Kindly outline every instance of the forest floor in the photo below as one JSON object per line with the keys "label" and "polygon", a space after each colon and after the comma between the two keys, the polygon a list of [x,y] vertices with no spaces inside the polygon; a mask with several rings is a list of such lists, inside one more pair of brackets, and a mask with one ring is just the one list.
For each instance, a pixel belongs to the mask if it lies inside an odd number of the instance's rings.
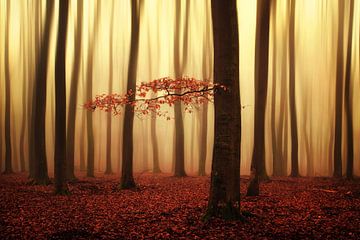
{"label": "forest floor", "polygon": [[[44,186],[27,185],[27,174],[0,175],[0,239],[167,239],[360,239],[360,182],[321,178],[275,178],[261,184],[259,197],[241,197],[241,210],[252,213],[243,221],[228,221],[217,219],[204,223],[202,217],[206,209],[210,181],[209,177],[194,177],[176,178],[166,174],[155,174],[146,173],[134,175],[139,186],[138,190],[118,190],[118,176],[98,174],[96,178],[80,177],[78,182],[69,184],[70,195],[58,196],[53,194],[54,185]],[[241,193],[244,194],[248,180],[241,178]]]}

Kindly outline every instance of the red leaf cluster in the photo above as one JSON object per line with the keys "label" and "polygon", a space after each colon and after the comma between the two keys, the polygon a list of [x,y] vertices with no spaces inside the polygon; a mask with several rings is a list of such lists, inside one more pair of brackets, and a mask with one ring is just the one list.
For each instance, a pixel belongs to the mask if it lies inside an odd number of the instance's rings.
{"label": "red leaf cluster", "polygon": [[185,111],[192,112],[193,106],[195,106],[203,104],[213,100],[215,92],[219,90],[227,90],[225,86],[210,82],[211,81],[201,81],[194,78],[186,77],[175,79],[165,77],[146,83],[142,83],[136,86],[136,91],[130,89],[125,95],[113,94],[106,94],[98,95],[93,99],[84,104],[85,108],[92,111],[99,109],[107,112],[111,112],[115,115],[120,114],[121,108],[127,105],[131,106],[136,114],[141,115],[147,115],[151,113],[169,118],[166,111],[161,111],[161,106],[164,105],[172,106],[177,102],[182,102],[185,106]]}
{"label": "red leaf cluster", "polygon": [[[261,195],[257,197],[241,197],[241,208],[247,221],[230,221],[215,219],[205,223],[202,219],[208,201],[209,177],[192,177],[178,178],[165,174],[135,174],[135,180],[139,184],[137,190],[119,190],[118,175],[105,176],[97,173],[97,178],[80,177],[78,182],[69,184],[71,195],[62,196],[54,195],[52,186],[37,186],[27,185],[27,174],[0,175],[0,239],[360,239],[360,183],[355,181],[327,179],[285,178],[274,178],[270,181],[261,183]],[[241,179],[241,192],[245,193],[248,179]]]}

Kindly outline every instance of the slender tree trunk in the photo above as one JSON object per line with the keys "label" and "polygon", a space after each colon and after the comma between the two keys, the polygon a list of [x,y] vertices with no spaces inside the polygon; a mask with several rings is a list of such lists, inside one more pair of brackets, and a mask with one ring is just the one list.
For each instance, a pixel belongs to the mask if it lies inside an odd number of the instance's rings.
{"label": "slender tree trunk", "polygon": [[240,214],[240,154],[241,132],[240,94],[239,89],[239,53],[238,30],[236,0],[230,0],[225,3],[221,0],[211,0],[212,5],[211,8],[212,12],[214,44],[214,82],[229,87],[228,91],[220,91],[215,96],[215,129],[210,191],[207,210],[205,220],[213,216],[224,218],[239,218]]}
{"label": "slender tree trunk", "polygon": [[[131,106],[127,105],[125,109],[123,132],[122,171],[120,183],[120,189],[128,189],[136,187],[136,185],[133,176],[133,129],[134,113]],[[142,1],[140,1],[140,7],[137,0],[131,0],[131,40],[129,61],[127,81],[127,90],[134,90],[136,87],[137,67],[137,63],[139,43],[140,14],[138,9],[142,7]],[[135,99],[135,96],[132,96],[130,101]]]}
{"label": "slender tree trunk", "polygon": [[343,51],[344,17],[344,4],[345,4],[343,0],[339,0],[338,3],[339,4],[338,9],[338,35],[337,54],[337,58],[336,81],[336,95],[335,100],[336,98],[335,107],[335,132],[334,153],[334,170],[333,177],[341,177],[342,175],[342,130],[343,96]]}
{"label": "slender tree trunk", "polygon": [[290,110],[291,132],[291,177],[299,177],[298,160],[298,141],[297,118],[296,107],[295,84],[296,86],[295,77],[295,8],[296,0],[290,0],[290,15],[289,38],[289,69],[290,67],[289,74],[289,96]]}
{"label": "slender tree trunk", "polygon": [[69,4],[68,0],[61,0],[59,3],[59,14],[58,29],[56,53],[55,64],[55,147],[54,162],[55,170],[54,168],[55,178],[55,194],[62,194],[67,192],[67,189],[65,185],[65,181],[66,145],[66,77],[66,42],[68,19],[68,14]]}
{"label": "slender tree trunk", "polygon": [[273,18],[272,22],[273,40],[273,45],[272,66],[272,80],[271,109],[271,133],[272,143],[273,165],[273,175],[275,176],[279,176],[280,174],[281,163],[280,160],[281,160],[277,154],[278,152],[277,148],[278,148],[277,144],[276,127],[276,118],[275,120],[276,114],[276,85],[277,81],[276,66],[276,60],[277,48],[276,39],[277,41],[276,34],[276,0],[274,0],[270,3],[272,3],[272,12]]}
{"label": "slender tree trunk", "polygon": [[10,92],[11,92],[10,87],[10,70],[9,47],[9,43],[10,39],[9,35],[10,17],[10,1],[7,1],[6,4],[7,19],[5,27],[5,36],[6,34],[5,43],[5,53],[4,55],[6,63],[5,64],[5,169],[4,174],[8,174],[13,173],[12,164],[12,156],[11,135],[10,130],[11,126],[10,121],[10,103],[11,99]]}
{"label": "slender tree trunk", "polygon": [[67,122],[66,147],[66,179],[72,181],[76,179],[74,172],[74,162],[75,140],[75,128],[76,112],[77,96],[78,84],[80,76],[80,64],[82,53],[82,38],[83,4],[83,0],[77,0],[77,25],[75,30],[74,43],[74,57],[73,68],[71,74],[70,92],[69,103],[69,109]]}
{"label": "slender tree trunk", "polygon": [[[114,14],[114,1],[112,4],[112,8],[110,21],[109,42],[109,83],[108,87],[109,91],[109,94],[111,94],[113,90],[113,34]],[[107,135],[106,144],[106,167],[105,174],[112,174],[111,154],[112,150],[112,135],[111,137],[112,129],[112,117],[111,113],[108,113],[107,118],[107,130],[106,137]]]}
{"label": "slender tree trunk", "polygon": [[[175,37],[174,50],[174,59],[175,63],[174,67],[175,73],[175,78],[181,78],[187,62],[188,30],[189,1],[185,1],[186,7],[186,14],[184,31],[183,50],[183,56],[181,61],[180,58],[180,34],[181,12],[181,1],[176,1],[175,7],[176,11],[175,15],[175,32],[174,39]],[[174,175],[178,177],[186,176],[185,170],[184,147],[184,126],[182,112],[182,106],[181,102],[176,102],[174,107],[175,117],[175,166]]]}
{"label": "slender tree trunk", "polygon": [[345,111],[346,115],[347,137],[347,156],[346,179],[352,179],[353,177],[354,150],[353,131],[353,114],[351,96],[350,90],[351,78],[351,69],[352,47],[353,26],[354,18],[354,0],[350,0],[349,27],[348,33],[347,54],[346,62],[345,85]]}
{"label": "slender tree trunk", "polygon": [[39,50],[40,51],[38,60],[36,76],[36,81],[34,87],[34,103],[33,107],[34,117],[32,124],[32,141],[34,149],[34,180],[34,184],[49,184],[50,181],[48,175],[47,170],[47,166],[45,136],[45,121],[46,99],[47,73],[47,66],[49,53],[50,33],[51,22],[53,17],[54,11],[54,1],[48,1],[46,7],[46,11],[44,32]]}
{"label": "slender tree trunk", "polygon": [[249,184],[247,191],[247,195],[253,196],[259,194],[259,187],[258,183],[259,179],[268,179],[265,164],[265,120],[268,77],[268,63],[269,41],[269,30],[270,8],[270,1],[266,0],[259,0],[257,7],[256,37],[255,52],[255,113],[254,136],[254,141],[253,154],[251,166],[251,171],[254,175]]}
{"label": "slender tree trunk", "polygon": [[[88,100],[92,99],[93,77],[93,58],[94,52],[95,42],[97,38],[100,18],[101,10],[101,1],[98,1],[97,3],[95,16],[93,33],[89,43],[89,50],[87,62],[87,73],[86,96]],[[87,125],[87,135],[88,139],[87,154],[87,177],[94,177],[94,142],[93,123],[93,119],[92,115],[93,115],[91,111],[87,111],[86,115]]]}

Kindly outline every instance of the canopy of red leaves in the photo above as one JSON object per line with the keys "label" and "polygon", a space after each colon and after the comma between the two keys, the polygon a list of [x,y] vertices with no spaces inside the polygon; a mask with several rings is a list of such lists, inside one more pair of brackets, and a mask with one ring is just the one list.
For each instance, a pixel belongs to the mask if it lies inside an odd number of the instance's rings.
{"label": "canopy of red leaves", "polygon": [[[105,176],[97,173],[97,178],[89,178],[81,177],[79,182],[68,184],[72,195],[62,196],[54,195],[52,186],[35,186],[27,185],[27,174],[0,175],[0,239],[360,239],[360,182],[330,179],[286,178],[276,178],[261,184],[261,195],[257,197],[242,197],[241,206],[247,221],[228,221],[217,219],[204,223],[201,218],[205,212],[208,199],[209,177],[194,177],[176,178],[166,174],[155,174],[146,173],[134,175],[139,186],[138,190],[118,190],[118,175]],[[241,193],[246,193],[247,179],[241,179]]]}
{"label": "canopy of red leaves", "polygon": [[185,106],[185,111],[191,112],[194,105],[200,105],[213,100],[215,92],[219,90],[226,90],[226,87],[209,81],[201,81],[194,78],[184,77],[176,79],[166,77],[137,85],[136,90],[130,89],[127,93],[122,95],[118,94],[107,94],[97,95],[94,100],[90,100],[84,104],[84,107],[89,110],[99,109],[107,112],[111,112],[115,115],[120,114],[121,107],[128,105],[132,106],[136,114],[145,115],[152,113],[156,114],[158,116],[164,116],[168,117],[167,112],[161,111],[161,105],[173,106],[177,102],[182,102]]}

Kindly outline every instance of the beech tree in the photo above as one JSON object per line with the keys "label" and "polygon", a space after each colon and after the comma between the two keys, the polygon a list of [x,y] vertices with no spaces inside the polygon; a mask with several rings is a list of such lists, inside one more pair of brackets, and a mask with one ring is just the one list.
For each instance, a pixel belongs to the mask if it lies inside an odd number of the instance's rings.
{"label": "beech tree", "polygon": [[64,183],[65,179],[66,146],[66,84],[65,86],[66,78],[66,39],[67,33],[69,1],[67,0],[61,0],[59,3],[59,15],[58,28],[56,52],[55,63],[55,135],[54,171],[55,175],[55,193],[60,194],[67,193],[67,189]]}
{"label": "beech tree", "polygon": [[33,118],[31,121],[31,143],[30,148],[33,147],[34,151],[32,157],[30,154],[33,164],[34,172],[33,183],[38,184],[49,184],[50,182],[47,171],[47,165],[45,137],[45,118],[46,96],[47,74],[47,66],[49,54],[50,32],[51,21],[54,13],[54,1],[48,1],[46,5],[45,22],[44,31],[40,46],[39,47],[39,57],[36,69],[36,77],[34,87],[34,99],[32,110],[33,114]]}
{"label": "beech tree", "polygon": [[82,32],[83,10],[83,0],[77,0],[77,23],[74,35],[74,59],[73,66],[71,74],[70,93],[69,102],[69,106],[67,124],[66,145],[66,179],[71,181],[76,179],[74,172],[74,157],[75,135],[75,128],[76,112],[77,96],[78,84],[80,76],[80,63],[82,52]]}
{"label": "beech tree", "polygon": [[295,177],[299,176],[298,159],[298,135],[297,124],[296,101],[295,92],[296,87],[295,78],[295,8],[296,0],[290,0],[289,5],[290,3],[290,15],[289,38],[289,102],[290,106],[291,138],[291,177]]}
{"label": "beech tree", "polygon": [[254,135],[254,143],[252,160],[251,165],[251,170],[253,175],[248,187],[247,195],[258,195],[259,193],[258,179],[268,179],[265,164],[265,117],[266,103],[268,79],[268,66],[269,32],[270,6],[270,0],[257,0],[256,40],[255,45],[255,112]]}

